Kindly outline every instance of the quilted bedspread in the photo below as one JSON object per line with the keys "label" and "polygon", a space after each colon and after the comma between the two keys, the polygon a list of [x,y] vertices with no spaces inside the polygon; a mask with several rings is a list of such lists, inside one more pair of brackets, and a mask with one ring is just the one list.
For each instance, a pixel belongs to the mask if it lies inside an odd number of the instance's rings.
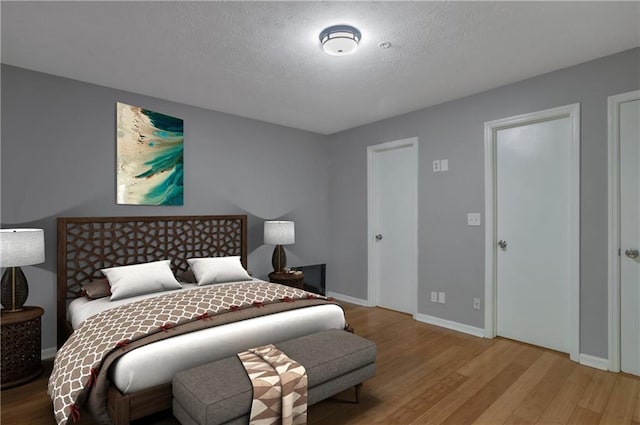
{"label": "quilted bedspread", "polygon": [[330,302],[306,291],[272,283],[252,282],[213,285],[164,295],[121,306],[98,314],[88,319],[70,337],[56,355],[48,386],[48,392],[53,401],[53,406],[56,422],[61,425],[78,419],[81,407],[90,398],[91,411],[100,423],[111,423],[106,409],[107,365],[132,347],[192,331],[234,321],[233,317],[237,316],[237,320],[261,316],[271,309],[293,309]]}

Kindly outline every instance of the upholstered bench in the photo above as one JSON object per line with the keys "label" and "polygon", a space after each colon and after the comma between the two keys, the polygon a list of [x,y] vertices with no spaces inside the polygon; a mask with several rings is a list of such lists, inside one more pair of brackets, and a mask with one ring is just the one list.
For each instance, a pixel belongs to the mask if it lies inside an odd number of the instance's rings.
{"label": "upholstered bench", "polygon": [[[228,358],[178,373],[173,379],[173,414],[184,425],[248,424],[253,394],[252,385],[241,362],[236,355]],[[282,351],[305,367],[308,379],[308,406],[317,403],[351,387],[356,387],[356,401],[358,401],[358,390],[363,381],[372,378],[375,374],[376,345],[372,342],[343,330],[328,330],[275,344]]]}

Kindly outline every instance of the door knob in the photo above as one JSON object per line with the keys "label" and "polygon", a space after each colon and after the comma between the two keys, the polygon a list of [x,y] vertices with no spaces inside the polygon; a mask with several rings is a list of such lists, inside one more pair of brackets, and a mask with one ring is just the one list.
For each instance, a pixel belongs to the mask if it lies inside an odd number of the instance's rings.
{"label": "door knob", "polygon": [[628,249],[626,250],[625,251],[625,255],[628,257],[633,259],[638,257],[640,254],[640,252],[636,249]]}
{"label": "door knob", "polygon": [[507,245],[507,242],[503,240],[501,240],[498,242],[498,246],[502,249],[506,249]]}
{"label": "door knob", "polygon": [[375,237],[376,240],[379,241],[383,239],[383,235],[381,234],[377,234]]}

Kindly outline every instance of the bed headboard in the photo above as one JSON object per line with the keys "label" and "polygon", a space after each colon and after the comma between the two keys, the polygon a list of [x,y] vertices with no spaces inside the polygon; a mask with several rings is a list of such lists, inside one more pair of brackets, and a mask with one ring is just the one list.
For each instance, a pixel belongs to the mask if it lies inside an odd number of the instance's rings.
{"label": "bed headboard", "polygon": [[247,215],[228,215],[224,216],[155,216],[133,217],[61,217],[57,219],[57,332],[58,348],[62,345],[68,336],[67,319],[67,302],[80,296],[83,284],[95,279],[104,277],[100,270],[104,268],[169,259],[174,272],[187,270],[188,265],[185,259],[195,257],[230,256],[240,255],[243,266],[247,268]]}

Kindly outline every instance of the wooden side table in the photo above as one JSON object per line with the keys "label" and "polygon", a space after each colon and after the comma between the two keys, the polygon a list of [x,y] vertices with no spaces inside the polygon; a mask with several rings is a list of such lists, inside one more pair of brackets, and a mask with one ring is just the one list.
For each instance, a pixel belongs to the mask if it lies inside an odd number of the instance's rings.
{"label": "wooden side table", "polygon": [[273,272],[269,274],[269,280],[273,283],[277,283],[285,285],[299,289],[303,289],[304,274],[299,271],[294,272],[282,272],[284,273]]}
{"label": "wooden side table", "polygon": [[2,310],[0,319],[1,347],[0,370],[2,390],[26,383],[40,376],[43,370],[41,359],[41,317],[45,311],[41,308],[24,306],[22,311],[10,312]]}

